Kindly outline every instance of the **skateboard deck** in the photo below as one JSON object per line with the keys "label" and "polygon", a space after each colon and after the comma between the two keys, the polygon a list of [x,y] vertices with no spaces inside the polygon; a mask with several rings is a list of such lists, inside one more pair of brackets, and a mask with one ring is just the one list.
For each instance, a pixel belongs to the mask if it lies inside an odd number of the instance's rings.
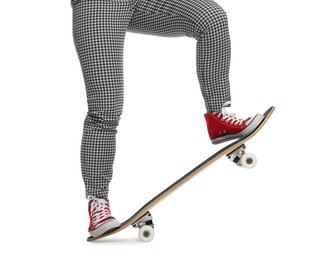
{"label": "skateboard deck", "polygon": [[264,118],[254,131],[245,136],[241,137],[218,151],[179,179],[161,192],[149,201],[135,213],[125,221],[121,223],[121,226],[110,230],[103,234],[97,237],[88,236],[87,241],[94,241],[114,234],[123,230],[131,225],[136,228],[139,228],[139,236],[142,241],[152,241],[154,234],[154,227],[151,215],[149,211],[152,208],[178,188],[195,176],[208,166],[225,155],[232,161],[241,167],[251,168],[255,165],[256,159],[254,155],[245,153],[245,143],[258,133],[266,123],[276,108],[272,105],[264,114]]}

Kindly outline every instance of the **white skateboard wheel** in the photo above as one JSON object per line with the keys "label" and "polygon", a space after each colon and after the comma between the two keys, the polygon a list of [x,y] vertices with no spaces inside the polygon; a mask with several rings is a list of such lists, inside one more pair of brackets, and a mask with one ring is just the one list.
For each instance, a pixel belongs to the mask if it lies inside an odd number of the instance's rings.
{"label": "white skateboard wheel", "polygon": [[257,159],[255,155],[251,153],[246,153],[241,157],[240,162],[241,166],[245,168],[250,169],[255,167],[257,163]]}
{"label": "white skateboard wheel", "polygon": [[143,225],[139,230],[139,237],[141,241],[145,242],[149,242],[153,240],[154,236],[154,228],[153,228],[149,225]]}

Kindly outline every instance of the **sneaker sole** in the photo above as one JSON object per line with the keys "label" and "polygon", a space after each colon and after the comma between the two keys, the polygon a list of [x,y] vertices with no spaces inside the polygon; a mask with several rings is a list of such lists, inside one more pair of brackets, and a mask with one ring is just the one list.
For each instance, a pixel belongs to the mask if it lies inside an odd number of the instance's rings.
{"label": "sneaker sole", "polygon": [[108,231],[115,228],[119,227],[121,225],[119,221],[115,220],[109,220],[93,230],[89,232],[91,236],[95,237],[99,236]]}

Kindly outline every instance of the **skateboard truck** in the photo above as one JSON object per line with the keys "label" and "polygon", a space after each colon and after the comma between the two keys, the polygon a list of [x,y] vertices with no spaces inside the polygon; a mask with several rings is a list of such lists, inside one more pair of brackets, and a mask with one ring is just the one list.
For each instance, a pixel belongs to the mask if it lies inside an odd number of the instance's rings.
{"label": "skateboard truck", "polygon": [[245,144],[243,144],[227,155],[228,158],[237,165],[242,167],[250,169],[255,167],[257,163],[257,159],[255,155],[251,153],[247,153],[245,152],[246,148]]}
{"label": "skateboard truck", "polygon": [[148,242],[152,240],[154,237],[154,228],[153,219],[151,214],[149,211],[145,214],[135,222],[132,224],[131,225],[135,228],[139,228],[139,236],[140,240],[144,242]]}

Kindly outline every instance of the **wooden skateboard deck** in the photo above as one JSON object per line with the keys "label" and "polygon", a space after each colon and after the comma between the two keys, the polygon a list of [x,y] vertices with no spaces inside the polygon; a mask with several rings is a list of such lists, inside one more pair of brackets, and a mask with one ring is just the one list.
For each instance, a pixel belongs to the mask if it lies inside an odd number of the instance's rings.
{"label": "wooden skateboard deck", "polygon": [[[100,236],[96,237],[89,236],[86,241],[94,241],[114,234],[123,230],[129,226],[132,225],[141,229],[143,229],[143,231],[139,233],[140,239],[143,241],[148,241],[152,240],[154,234],[152,218],[149,212],[149,210],[159,203],[162,200],[193,177],[199,173],[209,165],[225,155],[232,159],[231,160],[240,165],[239,156],[240,153],[244,154],[245,145],[243,144],[246,142],[257,134],[262,128],[266,123],[271,116],[275,109],[272,105],[264,114],[264,118],[255,130],[249,134],[229,144],[211,156],[175,182],[161,192],[149,201],[135,213],[129,218],[121,224],[121,226],[108,231]],[[248,160],[253,160],[248,158],[245,160],[248,164]]]}

